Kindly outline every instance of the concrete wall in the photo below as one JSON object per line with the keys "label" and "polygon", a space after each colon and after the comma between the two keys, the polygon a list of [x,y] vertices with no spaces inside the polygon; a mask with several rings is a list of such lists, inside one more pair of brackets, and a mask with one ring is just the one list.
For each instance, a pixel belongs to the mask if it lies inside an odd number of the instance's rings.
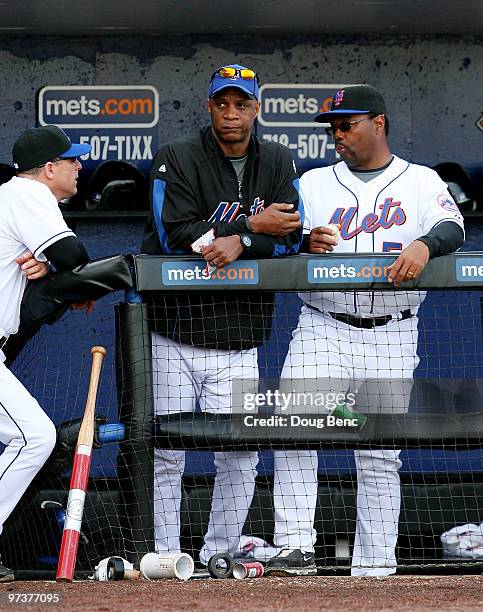
{"label": "concrete wall", "polygon": [[483,183],[482,132],[475,123],[483,113],[482,84],[483,47],[481,37],[433,37],[370,39],[320,38],[214,37],[166,37],[124,38],[120,37],[100,38],[89,37],[73,39],[48,37],[6,38],[0,41],[0,76],[2,85],[0,96],[0,161],[9,162],[12,142],[22,130],[34,124],[37,92],[45,85],[153,85],[159,90],[160,104],[159,143],[187,133],[206,122],[205,102],[207,82],[212,71],[220,65],[237,60],[255,68],[263,81],[273,83],[319,83],[368,82],[381,90],[387,100],[392,127],[391,141],[394,152],[413,161],[431,165],[443,161],[456,161],[465,166],[479,183]]}
{"label": "concrete wall", "polygon": [[[370,39],[233,37],[174,37],[104,38],[89,37],[74,39],[42,37],[0,39],[0,162],[10,163],[12,142],[23,130],[35,124],[37,92],[46,85],[152,85],[158,89],[160,102],[159,143],[184,135],[207,123],[205,104],[208,79],[215,68],[237,60],[257,70],[263,83],[319,83],[370,82],[386,96],[391,124],[390,142],[395,153],[410,160],[431,165],[444,161],[455,161],[464,165],[483,187],[482,133],[475,125],[483,110],[481,68],[483,61],[482,38],[433,37]],[[139,220],[125,221],[78,221],[76,230],[94,258],[119,252],[136,252],[141,241],[143,221]],[[46,358],[36,355],[33,370],[37,383],[30,386],[50,414],[58,421],[71,415],[73,405],[76,416],[82,412],[84,399],[72,383],[66,385],[66,408],[55,408],[49,386],[59,384],[57,359],[65,362],[64,345],[56,346],[53,339]],[[76,321],[79,327],[74,334],[66,332],[71,361],[74,355],[88,355],[88,347],[102,340],[111,348],[106,367],[112,372],[113,343],[112,314],[104,318],[102,307],[88,319]],[[111,420],[115,420],[116,410],[112,379],[106,375],[108,388],[101,393],[100,405]],[[483,249],[481,226],[474,221],[469,227],[467,249]],[[45,381],[38,363],[48,364]],[[73,316],[69,314],[64,327],[69,328]],[[100,333],[108,337],[99,339]]]}

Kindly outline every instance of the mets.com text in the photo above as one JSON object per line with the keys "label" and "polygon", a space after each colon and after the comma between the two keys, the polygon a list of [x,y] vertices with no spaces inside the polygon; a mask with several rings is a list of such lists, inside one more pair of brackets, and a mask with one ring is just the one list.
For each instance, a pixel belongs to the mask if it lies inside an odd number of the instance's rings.
{"label": "mets.com text", "polygon": [[45,105],[46,115],[65,116],[92,116],[105,115],[114,116],[118,114],[123,115],[149,115],[153,114],[154,109],[152,97],[141,98],[123,97],[110,97],[102,101],[95,98],[90,99],[83,94],[79,98],[65,99],[49,99],[45,101]]}
{"label": "mets.com text", "polygon": [[230,281],[245,280],[254,280],[254,270],[251,268],[220,268],[209,274],[205,267],[196,266],[192,269],[184,270],[169,270],[168,277],[171,280],[226,280]]}
{"label": "mets.com text", "polygon": [[358,270],[353,266],[347,266],[343,264],[338,265],[340,266],[320,267],[314,269],[314,278],[318,279],[327,278],[351,278],[349,279],[358,278],[370,279],[373,278],[387,278],[389,270],[387,265],[383,267],[377,266],[363,266]]}
{"label": "mets.com text", "polygon": [[331,258],[331,262],[322,264],[319,260],[310,260],[308,263],[308,281],[312,283],[330,283],[338,280],[345,281],[349,280],[355,283],[359,282],[378,281],[387,281],[390,266],[393,262],[395,258],[381,257],[375,261],[361,260],[349,258]]}
{"label": "mets.com text", "polygon": [[199,262],[186,262],[178,261],[176,262],[164,262],[162,265],[162,276],[164,285],[207,285],[220,284],[229,285],[233,284],[238,285],[250,285],[257,284],[259,279],[258,272],[258,265],[256,261],[246,262],[234,262],[226,267],[216,269],[210,273],[207,269],[206,264]]}
{"label": "mets.com text", "polygon": [[456,277],[458,281],[471,282],[480,282],[483,278],[483,257],[458,257],[456,261]]}

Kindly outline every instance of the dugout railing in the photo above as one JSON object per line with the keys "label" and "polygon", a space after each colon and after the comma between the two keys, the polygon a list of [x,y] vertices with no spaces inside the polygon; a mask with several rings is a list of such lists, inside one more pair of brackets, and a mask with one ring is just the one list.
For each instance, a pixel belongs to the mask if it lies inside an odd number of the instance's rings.
{"label": "dugout railing", "polygon": [[[194,451],[250,449],[265,450],[314,448],[333,453],[343,449],[382,448],[420,449],[425,466],[418,478],[403,473],[402,537],[418,535],[419,554],[406,553],[400,569],[407,565],[436,567],[436,564],[476,561],[472,559],[442,559],[441,550],[428,551],[437,544],[440,533],[458,523],[483,521],[481,434],[483,421],[481,378],[482,368],[483,253],[460,253],[431,260],[419,279],[399,286],[397,291],[429,291],[419,315],[421,360],[414,378],[427,409],[392,415],[373,415],[361,430],[343,427],[333,430],[264,428],[264,435],[244,427],[240,417],[197,412],[154,417],[150,330],[154,321],[145,300],[152,294],[185,295],[191,292],[236,292],[239,296],[278,292],[270,346],[259,349],[260,376],[277,380],[283,355],[273,360],[273,354],[286,350],[300,307],[295,291],[393,291],[386,278],[388,266],[395,260],[396,255],[340,255],[318,256],[302,255],[288,258],[237,262],[209,278],[203,260],[190,257],[156,257],[140,255],[134,258],[135,290],[127,293],[126,303],[118,305],[116,315],[119,418],[126,428],[126,440],[120,444],[119,460],[120,512],[124,553],[134,561],[154,547],[152,471],[153,447]],[[334,472],[319,490],[318,527],[331,526],[334,538],[351,540],[355,510],[353,477],[348,488],[334,483]],[[186,546],[199,541],[206,524],[213,471],[206,479],[203,460],[185,479],[182,513]],[[258,480],[266,485],[258,489],[248,529],[270,539],[270,470]],[[457,457],[468,459],[469,452],[470,469],[459,471]],[[429,485],[432,463],[440,477]],[[340,569],[334,557],[325,570]],[[344,507],[344,500],[350,500],[350,508]],[[448,461],[448,470],[440,469]]]}

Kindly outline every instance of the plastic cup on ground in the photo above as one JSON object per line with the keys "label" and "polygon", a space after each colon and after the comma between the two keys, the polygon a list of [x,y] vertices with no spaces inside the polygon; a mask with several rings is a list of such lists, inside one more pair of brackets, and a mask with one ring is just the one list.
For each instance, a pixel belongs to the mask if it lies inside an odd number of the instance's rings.
{"label": "plastic cup on ground", "polygon": [[194,562],[190,555],[183,553],[147,553],[141,558],[140,566],[141,576],[146,579],[150,580],[166,578],[176,578],[182,580],[188,580],[192,575],[194,571]]}

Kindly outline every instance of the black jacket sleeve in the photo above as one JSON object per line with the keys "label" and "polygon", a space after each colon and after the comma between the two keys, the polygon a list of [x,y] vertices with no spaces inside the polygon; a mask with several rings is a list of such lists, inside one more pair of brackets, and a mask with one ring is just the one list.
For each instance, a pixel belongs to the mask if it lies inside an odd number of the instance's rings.
{"label": "black jacket sleeve", "polygon": [[[299,193],[299,180],[296,168],[290,153],[287,148],[282,145],[276,145],[279,149],[279,158],[276,164],[273,193],[271,194],[270,203],[285,203],[294,204],[294,212],[298,210],[301,217],[301,227],[287,236],[280,237],[268,235],[251,233],[252,246],[242,252],[242,258],[266,258],[294,254],[298,252],[302,241],[302,230],[304,219],[304,209],[302,199]],[[247,233],[245,230],[238,233]]]}
{"label": "black jacket sleeve", "polygon": [[89,262],[90,258],[84,246],[76,236],[69,236],[55,242],[44,250],[44,253],[47,258],[55,267],[59,272],[72,270],[78,266]]}
{"label": "black jacket sleeve", "polygon": [[433,227],[426,235],[422,236],[417,239],[425,244],[429,250],[430,258],[444,255],[455,251],[463,245],[464,241],[464,232],[460,225],[452,221],[444,221]]}
{"label": "black jacket sleeve", "polygon": [[[184,170],[180,158],[185,153],[168,144],[160,149],[153,165],[153,170],[150,177],[151,231],[156,231],[164,254],[176,254],[191,253],[191,244],[208,231],[213,228],[217,237],[239,233],[243,233],[243,225],[242,220],[213,222],[203,219],[200,211],[201,207],[199,200],[202,194],[197,193],[194,177],[188,173],[193,171],[193,163],[191,159],[186,165],[188,171]],[[233,226],[233,231],[227,230],[228,225]]]}
{"label": "black jacket sleeve", "polygon": [[156,156],[150,178],[150,202],[152,231],[156,232],[164,254],[179,254],[191,251],[190,246],[194,241],[209,230],[212,224],[201,218],[199,201],[200,194],[197,194],[193,176],[189,175],[183,168],[178,157],[175,147],[169,144],[162,147]]}

